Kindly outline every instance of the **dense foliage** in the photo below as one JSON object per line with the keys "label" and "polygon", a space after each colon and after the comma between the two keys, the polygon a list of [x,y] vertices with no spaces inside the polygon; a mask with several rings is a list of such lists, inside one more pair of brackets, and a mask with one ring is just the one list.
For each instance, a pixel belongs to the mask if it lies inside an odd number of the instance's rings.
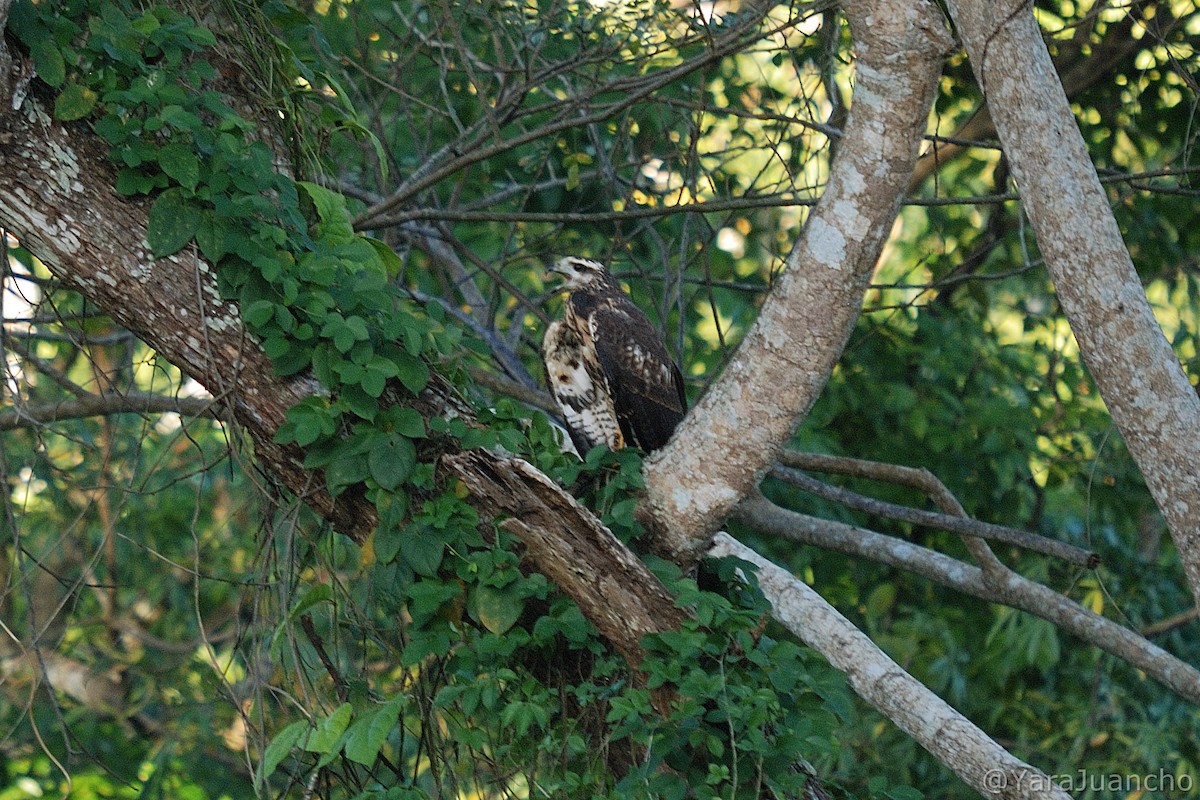
{"label": "dense foliage", "polygon": [[[89,125],[109,149],[118,193],[151,202],[149,245],[157,256],[196,246],[282,375],[311,372],[329,394],[294,408],[279,440],[302,446],[333,492],[365,492],[379,511],[380,527],[361,545],[336,534],[256,472],[235,428],[203,416],[122,414],[7,426],[0,443],[6,481],[5,622],[1,800],[53,794],[69,784],[76,797],[366,797],[517,796],[578,797],[789,796],[803,784],[799,755],[846,797],[967,796],[953,776],[850,696],[838,673],[768,625],[763,598],[731,564],[706,564],[696,577],[646,557],[694,622],[654,641],[640,677],[608,648],[572,603],[522,564],[514,541],[480,521],[456,485],[437,480],[435,455],[455,447],[504,446],[571,487],[624,539],[637,544],[633,494],[641,481],[636,453],[565,455],[545,415],[509,398],[530,399],[547,296],[541,265],[566,251],[610,260],[667,335],[697,396],[747,328],[823,179],[854,79],[849,37],[836,14],[820,5],[709,9],[712,17],[666,4],[357,2],[155,5],[110,0],[15,4],[8,28],[29,52],[57,120]],[[1104,565],[1087,572],[1017,551],[1002,554],[1022,572],[1136,627],[1169,616],[1190,604],[1179,567],[1144,487],[1084,370],[987,131],[913,190],[846,355],[795,442],[798,447],[928,467],[977,518],[1028,528],[1099,551]],[[1160,686],[1039,619],[959,595],[885,567],[742,532],[738,534],[807,578],[917,677],[1047,773],[1200,775],[1200,716]],[[1187,1],[1117,6],[1046,2],[1038,10],[1137,266],[1185,365],[1194,364],[1200,307],[1196,293],[1196,87],[1179,65],[1195,58],[1200,16]],[[10,242],[4,302],[10,389],[26,408],[89,394],[148,393],[192,400],[203,390],[54,280],[16,241]],[[379,408],[386,385],[418,393],[434,371],[451,379],[477,408],[477,420],[424,419],[410,407]],[[942,137],[957,132],[980,104],[967,63],[950,58],[930,125]],[[770,482],[778,502],[960,552],[952,536],[867,517]],[[82,669],[109,688],[101,696],[50,692],[39,674]],[[1200,661],[1193,623],[1166,633],[1163,644],[1186,661]],[[855,486],[899,502],[924,503],[902,488]],[[656,712],[652,695],[667,686],[677,695],[669,715]]]}

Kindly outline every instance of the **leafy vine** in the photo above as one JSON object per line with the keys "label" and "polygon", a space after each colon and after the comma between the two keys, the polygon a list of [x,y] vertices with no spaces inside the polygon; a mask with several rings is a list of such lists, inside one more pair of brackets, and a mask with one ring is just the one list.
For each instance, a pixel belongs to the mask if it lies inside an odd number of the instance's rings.
{"label": "leafy vine", "polygon": [[[467,334],[448,323],[440,306],[421,307],[396,286],[397,257],[382,243],[354,232],[345,196],[280,171],[258,121],[236,110],[222,90],[220,40],[208,27],[170,7],[112,0],[76,0],[61,4],[18,2],[9,26],[28,49],[42,80],[55,90],[54,115],[61,123],[87,123],[108,144],[120,195],[150,197],[147,244],[156,259],[193,246],[214,269],[222,295],[237,302],[245,324],[283,376],[309,372],[328,392],[293,406],[276,439],[305,449],[307,467],[322,470],[332,495],[358,486],[379,511],[380,525],[358,557],[369,569],[376,618],[403,621],[401,641],[370,644],[399,663],[385,678],[355,677],[366,688],[328,710],[280,727],[261,752],[256,777],[260,792],[281,772],[315,767],[371,774],[358,797],[429,797],[421,756],[430,771],[446,767],[458,745],[487,755],[498,775],[539,763],[538,792],[557,797],[712,797],[792,795],[802,790],[804,772],[786,768],[802,752],[813,758],[832,754],[835,726],[852,712],[841,679],[793,644],[764,633],[765,600],[733,563],[706,567],[707,592],[666,562],[650,563],[691,616],[683,629],[653,638],[640,685],[605,647],[588,621],[540,575],[523,572],[514,542],[501,531],[481,530],[478,516],[454,487],[438,487],[432,466],[420,458],[422,439],[449,436],[461,447],[502,446],[568,485],[580,480],[587,501],[626,542],[637,539],[633,494],[641,485],[640,458],[634,453],[592,452],[584,462],[562,454],[552,426],[505,401],[479,411],[480,428],[379,402],[390,381],[414,395],[426,387],[432,369],[460,351]],[[277,39],[261,33],[282,56],[273,65],[290,86],[311,85],[316,77]],[[287,611],[291,621],[336,600],[331,588],[317,583]],[[279,3],[267,3],[262,10],[265,25],[296,26],[298,15]],[[678,698],[668,719],[654,710],[649,693],[669,685]],[[616,741],[633,754],[616,773],[605,760]],[[430,753],[434,725],[452,729],[442,756]],[[565,652],[578,667],[572,680],[549,669]]]}

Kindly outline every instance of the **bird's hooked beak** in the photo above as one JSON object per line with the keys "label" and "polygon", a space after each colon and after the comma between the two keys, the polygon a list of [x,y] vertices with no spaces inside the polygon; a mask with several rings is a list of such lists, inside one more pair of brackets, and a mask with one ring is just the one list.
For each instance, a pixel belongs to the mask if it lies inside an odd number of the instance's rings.
{"label": "bird's hooked beak", "polygon": [[[562,260],[554,262],[548,266],[543,276],[544,280],[550,281],[567,279],[571,277],[570,273],[562,266]],[[559,289],[565,289],[565,286],[560,286]]]}

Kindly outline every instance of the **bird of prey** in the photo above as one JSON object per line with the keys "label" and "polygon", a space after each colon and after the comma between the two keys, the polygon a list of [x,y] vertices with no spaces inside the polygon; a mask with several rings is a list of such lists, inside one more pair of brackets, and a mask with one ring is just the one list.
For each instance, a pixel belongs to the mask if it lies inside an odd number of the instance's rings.
{"label": "bird of prey", "polygon": [[561,410],[574,446],[582,457],[596,444],[615,450],[631,445],[650,453],[666,444],[687,409],[682,376],[650,320],[631,300],[601,263],[586,258],[564,257],[550,269],[564,278],[561,289],[569,292],[562,317],[548,327],[541,347],[549,386]]}

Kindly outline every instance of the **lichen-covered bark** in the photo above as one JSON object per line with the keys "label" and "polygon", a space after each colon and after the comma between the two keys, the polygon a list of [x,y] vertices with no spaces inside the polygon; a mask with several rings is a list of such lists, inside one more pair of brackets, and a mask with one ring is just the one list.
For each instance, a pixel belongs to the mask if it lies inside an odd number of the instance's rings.
{"label": "lichen-covered bark", "polygon": [[758,584],[772,604],[774,618],[811,646],[828,657],[834,666],[845,672],[854,690],[883,713],[985,797],[1054,800],[1069,800],[1070,795],[1054,784],[1046,774],[1015,757],[903,669],[804,582],[758,555],[725,533],[718,534],[708,555],[716,557],[732,556],[756,564]]}
{"label": "lichen-covered bark", "polygon": [[917,574],[967,595],[991,602],[999,602],[1046,619],[1062,630],[1119,658],[1162,683],[1187,701],[1200,705],[1200,671],[1156,645],[1137,632],[1094,613],[1054,590],[1007,569],[988,576],[984,570],[913,543],[847,524],[801,514],[775,505],[759,493],[744,500],[736,512],[737,517],[755,530],[793,542],[843,553],[855,558],[882,563]]}
{"label": "lichen-covered bark", "polygon": [[0,112],[0,221],[66,285],[86,295],[117,322],[132,331],[208,389],[249,437],[257,456],[282,485],[304,498],[348,535],[362,536],[374,526],[371,508],[352,499],[335,503],[312,472],[303,468],[299,450],[278,445],[272,439],[290,406],[320,389],[311,379],[278,379],[258,345],[245,334],[236,307],[220,299],[210,266],[189,248],[169,258],[153,259],[145,240],[148,202],[117,196],[103,144],[80,124],[65,125],[52,121],[36,101],[29,99],[15,112],[5,97]]}
{"label": "lichen-covered bark", "polygon": [[981,0],[951,0],[949,5],[987,102],[1043,255],[1084,360],[1168,524],[1196,600],[1200,603],[1200,482],[1200,401],[1152,313],[1030,8],[1020,5],[1012,13],[998,14],[995,4]]}
{"label": "lichen-covered bark", "polygon": [[687,563],[703,552],[709,537],[736,503],[755,487],[825,384],[846,343],[859,313],[863,292],[892,225],[917,154],[940,69],[940,57],[951,44],[941,16],[927,0],[879,0],[845,5],[856,46],[856,78],[853,103],[824,194],[787,259],[787,270],[766,301],[760,315],[723,374],[679,427],[672,442],[647,464],[647,498],[642,510],[657,535],[658,547],[673,559]]}

